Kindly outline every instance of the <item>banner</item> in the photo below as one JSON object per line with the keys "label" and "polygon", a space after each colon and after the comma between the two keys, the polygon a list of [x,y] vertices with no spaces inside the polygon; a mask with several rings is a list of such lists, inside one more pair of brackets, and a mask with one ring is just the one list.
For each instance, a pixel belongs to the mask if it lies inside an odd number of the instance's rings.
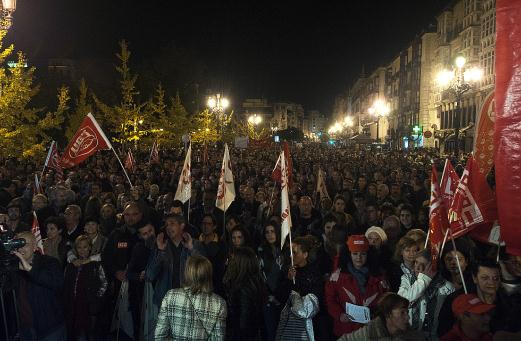
{"label": "banner", "polygon": [[129,149],[127,153],[127,157],[124,164],[125,169],[126,169],[131,172],[135,172],[136,166],[136,162],[130,149]]}
{"label": "banner", "polygon": [[159,158],[159,154],[157,142],[155,140],[152,146],[150,155],[149,160],[149,164],[158,164],[160,163]]}
{"label": "banner", "polygon": [[95,153],[99,150],[109,150],[113,148],[110,142],[91,113],[89,113],[85,118],[74,136],[69,143],[62,156],[61,162],[62,168],[70,168],[79,164],[87,158]]}
{"label": "banner", "polygon": [[521,211],[520,207],[521,199],[521,76],[521,56],[519,52],[521,48],[521,2],[517,0],[496,0],[496,44],[495,67],[496,78],[495,95],[495,123],[494,144],[496,148],[495,153],[495,162],[496,192],[498,203],[498,209],[502,238],[506,244],[506,249],[508,253],[521,256]]}
{"label": "banner", "polygon": [[228,145],[225,143],[225,148],[221,170],[216,201],[216,207],[225,212],[233,201],[235,200],[235,188],[234,181],[229,153]]}
{"label": "banner", "polygon": [[42,240],[41,233],[38,220],[37,217],[36,212],[33,211],[33,217],[32,230],[31,230],[33,235],[35,236],[37,249],[43,256],[44,253],[43,242]]}
{"label": "banner", "polygon": [[492,225],[497,218],[496,198],[494,193],[488,184],[485,177],[480,174],[478,165],[473,156],[467,160],[467,165],[462,176],[455,193],[453,202],[449,210],[449,214],[454,238],[465,234],[484,223]]}
{"label": "banner", "polygon": [[[283,143],[283,150],[285,158],[286,166],[287,171],[288,169],[288,183],[290,187],[293,185],[292,176],[292,163],[288,144],[285,140]],[[278,183],[282,183],[281,174],[281,165],[280,161],[281,159],[279,155],[279,158],[272,172],[272,179]]]}
{"label": "banner", "polygon": [[321,168],[319,168],[316,192],[320,193],[319,194],[319,199],[321,202],[323,198],[330,198],[329,194],[328,194],[325,180],[324,173]]}
{"label": "banner", "polygon": [[178,185],[175,196],[174,200],[179,200],[184,203],[185,203],[190,199],[191,195],[191,143],[190,143],[187,151],[182,171],[179,180]]}
{"label": "banner", "polygon": [[58,181],[62,181],[63,179],[63,170],[61,164],[60,158],[58,154],[57,147],[57,143],[53,140],[49,149],[47,157],[44,165],[44,169],[42,173],[42,177],[45,172],[45,168],[49,168],[54,170],[56,179]]}
{"label": "banner", "polygon": [[239,137],[235,137],[235,148],[240,149],[246,149],[248,146],[248,137],[238,136]]}
{"label": "banner", "polygon": [[436,269],[441,246],[446,232],[449,227],[447,208],[444,203],[438,183],[438,177],[435,165],[432,166],[431,189],[430,207],[429,216],[429,238],[431,250],[432,264],[434,269]]}
{"label": "banner", "polygon": [[450,161],[446,159],[441,181],[440,184],[441,194],[443,202],[446,208],[450,207],[452,203],[454,195],[460,179],[458,175],[455,171]]}
{"label": "banner", "polygon": [[289,171],[285,159],[285,153],[283,150],[280,155],[279,160],[281,167],[281,181],[282,179],[281,188],[281,250],[287,237],[290,233],[292,225],[290,207],[289,197],[288,190],[288,177]]}
{"label": "banner", "polygon": [[479,122],[476,130],[477,132],[474,147],[474,155],[478,164],[480,173],[485,175],[489,172],[493,165],[494,159],[494,125],[493,118],[495,117],[494,108],[494,92],[491,92],[486,98],[480,111]]}

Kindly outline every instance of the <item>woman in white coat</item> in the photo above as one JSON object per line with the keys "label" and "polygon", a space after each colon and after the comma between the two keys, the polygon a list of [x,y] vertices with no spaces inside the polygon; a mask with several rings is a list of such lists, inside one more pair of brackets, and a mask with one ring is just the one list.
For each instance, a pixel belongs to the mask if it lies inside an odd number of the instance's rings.
{"label": "woman in white coat", "polygon": [[415,260],[413,273],[406,273],[402,275],[398,294],[410,301],[409,310],[410,322],[413,329],[424,331],[427,340],[437,340],[436,332],[437,328],[439,311],[446,297],[455,290],[452,284],[445,279],[434,268],[431,261],[431,254],[429,248],[417,253]]}

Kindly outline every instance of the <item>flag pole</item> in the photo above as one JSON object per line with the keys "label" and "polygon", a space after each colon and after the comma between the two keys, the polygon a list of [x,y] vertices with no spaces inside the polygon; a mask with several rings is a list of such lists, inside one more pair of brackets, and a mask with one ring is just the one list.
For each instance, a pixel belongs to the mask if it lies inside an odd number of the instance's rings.
{"label": "flag pole", "polygon": [[272,190],[270,200],[268,204],[268,221],[269,219],[271,214],[272,209],[272,205],[274,193],[276,186],[277,182],[275,180]]}
{"label": "flag pole", "polygon": [[114,149],[114,148],[111,147],[111,149],[114,153],[124,173],[131,187],[133,187],[133,185],[129,177],[127,172],[124,167],[119,157]]}
{"label": "flag pole", "polygon": [[[461,267],[457,253],[456,255],[456,260],[459,272],[461,277],[462,283],[464,290],[465,294],[469,294],[468,293],[465,281]],[[452,232],[450,228],[448,230],[450,231],[451,239],[454,251],[457,251]]]}
{"label": "flag pole", "polygon": [[[290,249],[290,254],[291,266],[294,267],[293,253],[292,250],[292,243],[291,230],[292,226],[291,225],[289,233]],[[295,286],[295,277],[293,277],[293,283]]]}
{"label": "flag pole", "polygon": [[50,159],[50,155],[53,145],[56,142],[53,140],[50,145],[46,159],[44,163],[43,168],[41,174],[41,176],[42,178],[45,171],[47,165]]}
{"label": "flag pole", "polygon": [[426,239],[424,246],[424,249],[426,249],[428,245],[429,237],[431,230],[431,228],[428,228]]}
{"label": "flag pole", "polygon": [[188,225],[190,222],[190,215],[191,199],[191,195],[190,198],[188,200],[187,218]]}

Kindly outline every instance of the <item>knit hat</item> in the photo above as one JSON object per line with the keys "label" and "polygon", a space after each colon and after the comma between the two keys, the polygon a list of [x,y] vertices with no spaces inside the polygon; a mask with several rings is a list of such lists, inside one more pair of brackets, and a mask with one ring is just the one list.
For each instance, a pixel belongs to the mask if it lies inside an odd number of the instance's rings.
{"label": "knit hat", "polygon": [[479,297],[474,294],[461,294],[453,301],[452,306],[452,310],[455,316],[458,317],[462,315],[463,313],[468,312],[476,314],[481,314],[489,311],[496,306],[492,304],[487,304],[481,301]]}
{"label": "knit hat", "polygon": [[364,252],[368,251],[369,247],[369,243],[367,239],[364,235],[352,235],[348,237],[347,245],[350,252]]}
{"label": "knit hat", "polygon": [[378,234],[378,235],[384,244],[386,243],[388,239],[386,234],[384,230],[380,227],[376,226],[371,226],[365,233],[365,235],[368,239],[369,233],[373,233],[371,232]]}

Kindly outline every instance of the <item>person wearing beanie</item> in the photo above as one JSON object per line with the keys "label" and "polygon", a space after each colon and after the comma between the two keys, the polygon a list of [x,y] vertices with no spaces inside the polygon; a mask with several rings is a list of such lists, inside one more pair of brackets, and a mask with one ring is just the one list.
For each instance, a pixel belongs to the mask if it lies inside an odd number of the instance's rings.
{"label": "person wearing beanie", "polygon": [[372,226],[365,232],[365,236],[368,240],[369,244],[373,246],[378,250],[381,246],[387,242],[387,236],[385,232],[381,227],[376,226]]}
{"label": "person wearing beanie", "polygon": [[374,261],[374,249],[370,248],[369,240],[363,235],[352,235],[348,238],[347,245],[348,251],[342,254],[340,260],[339,269],[331,275],[329,280],[326,284],[325,289],[326,302],[328,312],[333,319],[334,326],[333,331],[337,337],[350,333],[362,327],[364,325],[351,320],[346,311],[346,303],[370,308],[373,315],[378,300],[381,295],[388,290],[388,285],[383,276],[380,275],[378,268],[373,265]]}

